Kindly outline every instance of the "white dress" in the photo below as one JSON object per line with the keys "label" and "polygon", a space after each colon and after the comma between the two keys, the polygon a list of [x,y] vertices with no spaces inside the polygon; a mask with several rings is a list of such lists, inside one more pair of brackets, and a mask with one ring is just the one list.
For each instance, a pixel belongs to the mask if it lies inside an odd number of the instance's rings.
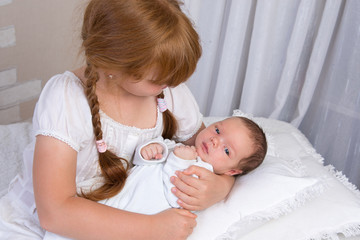
{"label": "white dress", "polygon": [[[161,136],[157,138],[141,144],[137,147],[133,161],[134,164],[127,182],[121,192],[112,198],[100,201],[102,203],[117,208],[133,212],[145,214],[155,214],[169,208],[180,208],[177,202],[177,197],[171,192],[171,188],[175,186],[170,181],[170,177],[175,175],[175,171],[179,170],[182,171],[193,165],[205,168],[213,172],[213,168],[210,164],[203,161],[198,157],[192,160],[185,160],[176,156],[173,152],[174,147],[179,144],[167,139],[163,140]],[[140,153],[142,148],[151,143],[160,143],[163,147],[163,158],[156,160],[145,160]]]}
{"label": "white dress", "polygon": [[[134,166],[131,170],[131,172],[124,187],[120,193],[111,198],[100,201],[100,203],[123,210],[145,214],[155,214],[171,207],[180,208],[177,202],[176,196],[171,192],[171,188],[174,186],[170,181],[170,177],[175,175],[175,170],[183,170],[192,165],[195,165],[213,171],[213,167],[210,164],[203,161],[198,157],[192,160],[185,160],[178,157],[173,153],[173,149],[177,144],[173,141],[167,139],[165,140],[161,137],[148,141],[139,145],[136,149],[133,162]],[[156,160],[145,160],[140,153],[142,148],[151,143],[160,143],[163,147],[163,158]],[[47,231],[43,240],[67,240],[70,239]],[[101,183],[95,179],[88,180],[88,187],[95,186]]]}
{"label": "white dress", "polygon": [[[77,185],[92,178],[100,177],[100,168],[98,164],[98,155],[95,144],[90,109],[85,96],[81,81],[71,72],[67,71],[62,74],[56,75],[49,80],[42,91],[34,112],[33,125],[34,136],[39,135],[51,136],[65,142],[77,152],[77,158],[76,181]],[[42,239],[45,231],[40,227],[35,205],[32,182],[32,166],[35,141],[35,136],[33,142],[26,147],[23,156],[24,160],[23,171],[14,178],[9,187],[9,193],[0,199],[0,239]],[[123,125],[113,120],[100,110],[101,121],[104,140],[112,151],[120,157],[131,160],[136,147],[140,143],[160,136],[163,128],[162,114],[158,111],[156,124],[155,128],[143,129]],[[179,128],[173,140],[183,141],[192,137],[200,127],[203,119],[194,98],[184,83],[174,88],[168,88],[164,90],[165,98],[168,108],[177,119]]]}

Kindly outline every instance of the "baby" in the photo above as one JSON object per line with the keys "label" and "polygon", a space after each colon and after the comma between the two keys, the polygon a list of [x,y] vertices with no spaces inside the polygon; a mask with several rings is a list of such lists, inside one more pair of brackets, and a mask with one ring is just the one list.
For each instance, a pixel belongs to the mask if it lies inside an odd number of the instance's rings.
{"label": "baby", "polygon": [[[160,163],[166,161],[160,175],[162,175],[162,182],[158,184],[164,185],[164,193],[168,203],[172,207],[179,207],[176,197],[171,192],[173,186],[169,180],[177,170],[183,170],[192,165],[203,167],[217,174],[224,174],[233,176],[246,174],[260,165],[264,159],[267,149],[267,143],[265,135],[261,128],[253,121],[244,117],[231,117],[221,121],[217,122],[209,126],[200,132],[195,141],[195,146],[186,146],[167,139],[155,139],[138,146],[134,158],[134,164],[141,165]],[[168,153],[172,148],[173,152]]]}
{"label": "baby", "polygon": [[127,181],[121,192],[112,198],[101,201],[103,203],[110,206],[134,212],[149,214],[154,214],[171,207],[179,208],[176,196],[171,192],[174,185],[170,182],[170,178],[175,175],[176,171],[186,169],[192,165],[203,167],[218,174],[224,174],[233,176],[246,174],[257,167],[262,163],[267,151],[267,143],[265,135],[261,128],[253,121],[244,117],[231,117],[226,119],[212,124],[199,133],[195,141],[195,146],[186,146],[167,139],[157,138],[141,144],[137,146],[135,153],[133,162],[135,166],[132,168]]}

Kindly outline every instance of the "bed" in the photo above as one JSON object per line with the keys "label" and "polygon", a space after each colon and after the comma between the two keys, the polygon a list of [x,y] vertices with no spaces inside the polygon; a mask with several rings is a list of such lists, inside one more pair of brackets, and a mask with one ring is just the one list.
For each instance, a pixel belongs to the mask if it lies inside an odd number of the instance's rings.
{"label": "bed", "polygon": [[[239,110],[235,110],[234,114],[248,117],[254,120],[263,128],[268,140],[268,152],[263,164],[252,172],[236,179],[235,185],[227,198],[204,211],[198,212],[198,224],[189,240],[231,239],[242,240],[337,240],[342,239],[351,240],[360,239],[360,191],[340,172],[330,165],[324,166],[324,159],[319,155],[306,138],[299,130],[288,123],[278,120],[255,117],[243,113]],[[30,121],[6,125],[0,125],[0,136],[1,140],[0,155],[0,197],[5,194],[9,183],[22,166],[22,151],[32,139],[32,125]],[[204,121],[206,126],[225,117],[206,117]]]}

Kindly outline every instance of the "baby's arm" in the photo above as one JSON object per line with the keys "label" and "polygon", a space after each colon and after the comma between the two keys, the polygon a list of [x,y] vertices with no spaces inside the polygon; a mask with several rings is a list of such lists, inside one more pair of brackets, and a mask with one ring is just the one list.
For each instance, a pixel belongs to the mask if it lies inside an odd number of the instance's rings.
{"label": "baby's arm", "polygon": [[195,160],[197,158],[197,154],[195,146],[191,146],[181,145],[180,146],[176,146],[174,150],[174,153],[176,156],[185,160]]}
{"label": "baby's arm", "polygon": [[151,139],[139,144],[136,148],[133,159],[133,164],[138,166],[145,165],[149,165],[157,164],[161,163],[165,161],[168,154],[168,146],[164,141],[162,137],[157,137],[159,138]]}
{"label": "baby's arm", "polygon": [[181,145],[175,147],[172,153],[170,153],[164,165],[163,172],[163,177],[165,196],[167,198],[168,202],[172,207],[177,208],[181,207],[177,202],[178,198],[171,192],[174,186],[170,181],[171,176],[174,176],[175,171],[179,170],[181,171],[196,163],[197,161],[197,154],[194,147]]}
{"label": "baby's arm", "polygon": [[142,148],[140,152],[142,157],[146,160],[156,159],[157,160],[162,158],[163,150],[164,150],[162,145],[158,143],[151,143],[143,147]]}

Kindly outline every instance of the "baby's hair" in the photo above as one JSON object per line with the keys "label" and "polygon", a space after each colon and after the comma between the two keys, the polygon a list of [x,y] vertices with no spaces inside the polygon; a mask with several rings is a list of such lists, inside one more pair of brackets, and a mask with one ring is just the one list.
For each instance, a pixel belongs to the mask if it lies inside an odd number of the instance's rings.
{"label": "baby's hair", "polygon": [[[85,88],[85,93],[88,100],[92,117],[92,122],[95,140],[101,140],[103,136],[100,119],[98,99],[96,93],[96,82],[100,79],[97,69],[116,70],[125,75],[134,77],[139,80],[151,69],[155,69],[157,73],[156,79],[150,79],[156,84],[174,87],[186,81],[195,70],[198,61],[201,55],[201,48],[198,35],[186,15],[182,12],[178,1],[174,0],[91,0],[85,10],[82,31],[82,47],[84,51],[87,65],[85,72],[86,81]],[[118,157],[109,150],[103,153],[99,153],[99,163],[104,180],[104,185],[97,189],[87,193],[82,193],[81,196],[94,201],[109,198],[117,194],[125,184],[129,164],[127,160]],[[177,130],[177,121],[168,109],[163,114],[164,123],[163,138],[172,138]],[[158,97],[164,98],[163,92]]]}
{"label": "baby's hair", "polygon": [[254,152],[248,157],[240,160],[239,164],[238,165],[238,169],[242,170],[241,176],[242,175],[246,174],[258,167],[263,161],[265,157],[267,150],[267,142],[265,133],[259,125],[250,119],[245,117],[236,117],[240,119],[249,131],[249,135],[253,143]]}

